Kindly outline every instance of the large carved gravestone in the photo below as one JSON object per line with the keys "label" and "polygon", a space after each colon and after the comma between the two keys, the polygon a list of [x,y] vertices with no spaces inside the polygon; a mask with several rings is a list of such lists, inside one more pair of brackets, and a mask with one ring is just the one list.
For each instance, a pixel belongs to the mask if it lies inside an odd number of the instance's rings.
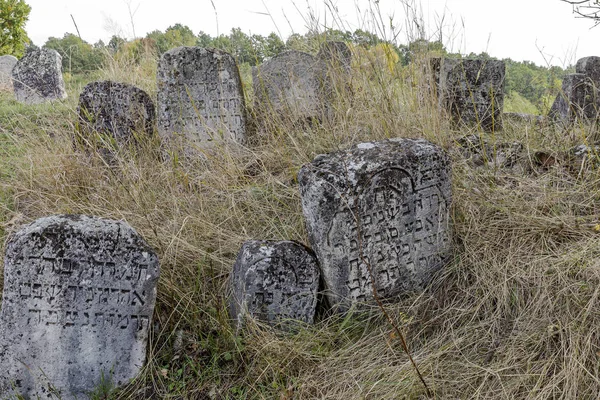
{"label": "large carved gravestone", "polygon": [[253,70],[253,85],[255,97],[255,109],[261,120],[272,120],[283,116],[293,122],[309,120],[322,120],[327,116],[332,84],[325,63],[309,54],[297,51],[286,51],[272,58]]}
{"label": "large carved gravestone", "polygon": [[67,95],[62,75],[62,59],[59,53],[52,49],[42,48],[30,47],[24,56],[17,63],[13,69],[12,75],[14,88],[15,97],[19,102],[27,104],[37,104],[60,99],[65,99]]}
{"label": "large carved gravestone", "polygon": [[0,92],[13,92],[12,71],[17,62],[17,58],[11,55],[0,56]]}
{"label": "large carved gravestone", "polygon": [[462,124],[481,127],[484,131],[497,131],[502,129],[503,98],[505,75],[505,61],[497,60],[469,59],[443,59],[440,71],[439,84],[440,104],[441,108],[449,112],[454,122],[458,125]]}
{"label": "large carved gravestone", "polygon": [[442,149],[424,140],[394,139],[388,141],[363,143],[349,150],[318,156],[313,162],[302,167],[298,176],[303,210],[310,241],[320,263],[329,302],[343,312],[356,303],[370,303],[374,302],[372,279],[379,299],[390,299],[407,292],[421,289],[430,281],[432,274],[447,263],[451,249],[448,212],[451,201],[450,172],[449,159]]}
{"label": "large carved gravestone", "polygon": [[99,384],[103,377],[115,386],[123,385],[136,376],[145,361],[146,344],[155,302],[158,273],[158,260],[155,253],[127,223],[85,216],[59,215],[39,219],[17,232],[7,243],[4,268],[4,286],[0,324],[0,397],[19,394],[27,398],[50,398],[50,392],[59,392],[63,399],[82,398]]}
{"label": "large carved gravestone", "polygon": [[567,74],[563,79],[561,91],[553,103],[549,112],[549,118],[567,125],[578,119],[583,120],[591,117],[595,110],[595,104],[591,100],[594,96],[594,88],[591,80],[585,74],[579,73]]}
{"label": "large carved gravestone", "polygon": [[234,266],[231,278],[232,294],[230,301],[230,313],[239,328],[243,325],[244,317],[248,315],[273,325],[288,325],[296,321],[307,323],[312,323],[314,319],[320,274],[316,258],[310,250],[296,242],[288,241],[277,242],[271,241],[249,241],[243,244]]}
{"label": "large carved gravestone", "polygon": [[160,136],[168,140],[181,135],[198,147],[211,147],[217,141],[229,141],[244,142],[246,135],[246,122],[244,96],[238,68],[232,56],[226,52],[216,49],[207,49],[195,47],[180,47],[168,51],[162,55],[157,72],[158,96],[158,129]]}
{"label": "large carved gravestone", "polygon": [[127,84],[109,81],[91,82],[86,85],[80,95],[78,108],[81,130],[85,133],[95,132],[106,133],[115,138],[121,145],[134,140],[134,134],[143,134],[150,135],[154,132],[155,116],[155,107],[153,101],[147,93],[137,87]]}

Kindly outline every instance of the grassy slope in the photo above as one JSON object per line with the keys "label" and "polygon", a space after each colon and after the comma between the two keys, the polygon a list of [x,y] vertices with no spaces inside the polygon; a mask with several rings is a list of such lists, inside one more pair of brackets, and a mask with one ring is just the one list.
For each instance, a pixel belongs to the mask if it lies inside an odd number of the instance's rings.
{"label": "grassy slope", "polygon": [[[299,167],[317,155],[364,141],[396,137],[424,137],[450,150],[453,158],[453,219],[455,258],[424,293],[412,295],[389,309],[404,332],[423,375],[438,398],[595,398],[600,390],[600,307],[600,237],[596,232],[600,199],[598,170],[590,162],[574,170],[561,161],[544,171],[533,166],[532,159],[537,148],[556,154],[586,140],[586,130],[579,127],[567,132],[541,127],[508,124],[504,132],[487,136],[491,142],[520,141],[525,145],[521,168],[503,169],[491,165],[475,168],[455,150],[457,138],[478,131],[454,131],[427,98],[419,100],[416,70],[393,71],[361,59],[352,72],[353,95],[340,90],[335,102],[332,122],[310,128],[277,121],[256,131],[248,148],[225,146],[206,153],[204,158],[160,161],[157,143],[150,141],[138,152],[123,151],[113,166],[106,166],[98,155],[73,148],[76,99],[84,78],[69,79],[69,99],[64,103],[29,107],[18,105],[7,97],[0,98],[0,205],[0,224],[3,239],[21,224],[48,214],[81,213],[126,220],[159,252],[162,270],[147,366],[138,380],[113,396],[127,398],[395,399],[424,397],[423,389],[391,329],[378,312],[326,318],[294,335],[282,335],[256,324],[238,337],[231,330],[226,312],[227,277],[241,243],[248,239],[295,239],[307,243],[295,177]],[[154,94],[154,62],[147,59],[138,67],[115,62],[98,76],[134,83]]]}

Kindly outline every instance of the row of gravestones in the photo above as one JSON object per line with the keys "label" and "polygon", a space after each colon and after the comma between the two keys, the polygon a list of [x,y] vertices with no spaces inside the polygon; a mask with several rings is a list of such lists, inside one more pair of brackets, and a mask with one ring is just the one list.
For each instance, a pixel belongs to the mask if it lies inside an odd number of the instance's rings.
{"label": "row of gravestones", "polygon": [[[376,297],[389,302],[408,292],[422,289],[451,256],[449,209],[451,198],[449,158],[442,149],[424,140],[394,139],[381,142],[362,143],[348,150],[318,156],[300,170],[298,177],[303,210],[312,250],[295,242],[249,241],[242,246],[231,275],[230,313],[239,328],[248,315],[284,328],[314,321],[318,292],[323,292],[333,310],[344,313],[352,307],[373,303]],[[30,398],[61,395],[63,399],[82,398],[99,384],[103,376],[116,386],[124,385],[138,374],[145,361],[146,346],[155,303],[159,266],[157,255],[130,226],[123,222],[78,215],[59,215],[39,219],[21,229],[8,239],[4,261],[4,285],[0,324],[0,399],[20,395]]]}

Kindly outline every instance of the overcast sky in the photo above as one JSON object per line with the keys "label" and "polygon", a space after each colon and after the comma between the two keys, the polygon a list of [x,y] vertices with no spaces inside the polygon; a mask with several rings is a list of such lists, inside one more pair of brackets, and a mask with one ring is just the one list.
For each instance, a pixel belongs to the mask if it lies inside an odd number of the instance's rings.
{"label": "overcast sky", "polygon": [[[213,36],[239,26],[246,33],[266,35],[274,31],[284,38],[294,32],[303,33],[316,22],[322,26],[353,30],[357,28],[375,30],[375,21],[382,21],[389,32],[390,20],[399,33],[398,38],[401,44],[416,35],[413,23],[406,23],[416,15],[422,15],[427,35],[435,40],[441,31],[444,44],[452,51],[464,53],[487,51],[493,57],[532,61],[540,65],[550,64],[564,66],[574,63],[579,58],[591,55],[600,55],[600,26],[591,30],[592,21],[575,18],[570,5],[558,0],[379,0],[377,6],[375,0],[133,0],[25,0],[32,8],[26,31],[35,44],[42,45],[49,36],[62,37],[65,32],[76,33],[71,17],[73,15],[83,39],[91,43],[101,39],[106,42],[113,34],[131,38],[134,32],[139,37],[155,29],[163,30],[176,23],[187,25],[197,34],[201,30]],[[127,3],[133,14],[133,28]]]}

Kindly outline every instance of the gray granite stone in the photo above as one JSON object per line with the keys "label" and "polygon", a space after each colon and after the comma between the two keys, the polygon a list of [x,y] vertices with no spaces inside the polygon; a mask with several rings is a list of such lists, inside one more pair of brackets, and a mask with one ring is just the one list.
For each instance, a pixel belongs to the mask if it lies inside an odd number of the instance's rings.
{"label": "gray granite stone", "polygon": [[296,51],[286,51],[267,61],[253,71],[253,83],[255,98],[254,108],[260,119],[270,121],[276,118],[286,118],[294,122],[301,121],[324,120],[328,114],[332,84],[325,65],[323,61],[307,53]]}
{"label": "gray granite stone", "polygon": [[80,95],[78,109],[81,130],[85,135],[94,132],[107,133],[116,139],[118,143],[124,144],[135,140],[134,134],[153,135],[156,118],[154,103],[148,94],[137,87],[127,84],[109,81],[91,82],[86,85]]}
{"label": "gray granite stone", "polygon": [[0,56],[0,91],[5,92],[13,92],[12,73],[13,69],[17,62],[17,58],[11,55]]}
{"label": "gray granite stone", "polygon": [[157,76],[158,92],[158,132],[164,139],[170,140],[177,136],[182,136],[194,146],[205,148],[213,146],[215,142],[226,141],[244,142],[246,138],[246,113],[242,85],[238,68],[232,56],[222,50],[193,47],[178,47],[163,54],[159,63]]}
{"label": "gray granite stone", "polygon": [[441,66],[439,82],[440,98],[440,107],[448,112],[456,125],[478,126],[485,131],[489,132],[502,130],[502,117],[505,75],[505,61],[495,60],[473,59],[444,59]]}
{"label": "gray granite stone", "polygon": [[595,83],[597,88],[600,87],[600,57],[596,56],[591,56],[579,59],[576,64],[576,73],[580,73],[585,75],[591,79]]}
{"label": "gray granite stone", "polygon": [[564,125],[568,125],[577,120],[585,120],[594,116],[595,110],[593,98],[594,88],[591,79],[584,74],[580,73],[566,75],[563,79],[561,91],[553,103],[549,112],[549,118]]}
{"label": "gray granite stone", "polygon": [[156,287],[159,271],[158,259],[154,252],[127,223],[80,215],[59,215],[39,219],[24,227],[10,238],[7,244],[4,265],[4,285],[0,323],[0,397],[19,395],[29,398],[51,398],[51,392],[58,392],[63,399],[83,398],[100,383],[102,375],[116,386],[124,385],[138,374],[145,361],[146,347],[156,296]]}
{"label": "gray granite stone", "polygon": [[321,44],[317,57],[325,63],[327,67],[332,68],[336,71],[343,73],[349,73],[352,61],[352,52],[346,43],[341,41],[328,41]]}
{"label": "gray granite stone", "polygon": [[272,325],[287,328],[293,327],[294,322],[313,323],[315,314],[320,273],[316,259],[312,251],[300,244],[292,241],[249,241],[244,243],[238,254],[231,277],[232,294],[230,300],[230,313],[238,328],[242,326],[247,315]]}
{"label": "gray granite stone", "polygon": [[32,47],[27,50],[25,55],[19,60],[13,69],[12,75],[15,95],[16,100],[22,103],[29,104],[37,104],[66,98],[67,96],[62,75],[62,59],[59,53],[51,49]]}
{"label": "gray granite stone", "polygon": [[451,254],[451,246],[448,214],[451,201],[450,172],[449,158],[442,149],[424,140],[394,139],[386,141],[362,143],[349,150],[317,156],[313,162],[302,167],[298,176],[303,211],[311,245],[319,260],[329,302],[343,313],[356,303],[374,303],[371,275],[373,276],[379,299],[392,299],[407,292],[422,290],[427,285],[433,274],[447,263]]}

